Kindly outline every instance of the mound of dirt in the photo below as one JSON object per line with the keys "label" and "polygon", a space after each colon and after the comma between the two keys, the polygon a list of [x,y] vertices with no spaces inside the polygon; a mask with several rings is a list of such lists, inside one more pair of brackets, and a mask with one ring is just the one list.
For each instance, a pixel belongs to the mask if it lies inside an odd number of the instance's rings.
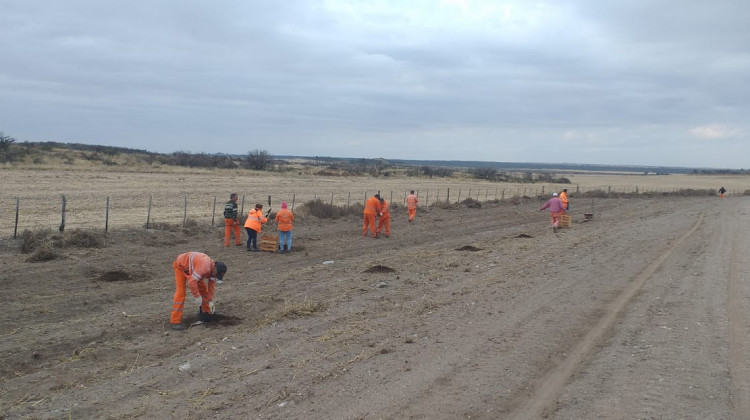
{"label": "mound of dirt", "polygon": [[389,267],[381,265],[377,265],[372,267],[371,267],[364,271],[364,273],[394,273],[397,271]]}
{"label": "mound of dirt", "polygon": [[458,251],[469,251],[473,252],[480,251],[481,249],[470,245],[466,245],[456,249]]}

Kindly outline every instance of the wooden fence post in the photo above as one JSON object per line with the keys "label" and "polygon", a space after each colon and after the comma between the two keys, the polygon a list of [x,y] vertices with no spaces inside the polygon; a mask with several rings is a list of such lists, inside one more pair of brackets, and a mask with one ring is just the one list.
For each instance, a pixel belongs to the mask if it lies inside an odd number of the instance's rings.
{"label": "wooden fence post", "polygon": [[241,204],[241,208],[240,213],[238,217],[238,218],[244,215],[244,210],[245,196],[243,195]]}
{"label": "wooden fence post", "polygon": [[62,219],[61,224],[59,228],[59,232],[63,232],[65,228],[65,219],[66,203],[66,199],[65,195],[62,195],[62,204],[61,217]]}
{"label": "wooden fence post", "polygon": [[149,229],[150,225],[150,216],[152,204],[152,198],[153,196],[152,193],[149,197],[148,207],[147,214],[146,229]]}
{"label": "wooden fence post", "polygon": [[347,209],[349,208],[350,204],[350,198],[351,192],[348,192],[347,199]]}
{"label": "wooden fence post", "polygon": [[292,203],[291,210],[293,211],[295,204],[296,193],[293,193]]}
{"label": "wooden fence post", "polygon": [[331,198],[330,205],[333,206],[334,197],[334,193],[332,191],[331,196]]}
{"label": "wooden fence post", "polygon": [[450,188],[447,189],[446,203],[450,204]]}
{"label": "wooden fence post", "polygon": [[186,220],[187,216],[186,217],[187,207],[187,195],[185,195],[184,198],[184,210],[183,221],[182,226],[184,230],[186,224]]}
{"label": "wooden fence post", "polygon": [[217,198],[218,197],[214,196],[213,207],[212,215],[212,219],[211,226],[214,227],[215,225],[215,216],[216,202]]}
{"label": "wooden fence post", "polygon": [[17,197],[16,202],[15,220],[14,231],[14,239],[18,238],[17,237],[17,230],[18,226],[19,212],[20,198]]}
{"label": "wooden fence post", "polygon": [[108,226],[109,208],[109,204],[110,198],[111,197],[107,196],[106,201],[105,224],[105,233],[109,232],[108,231]]}

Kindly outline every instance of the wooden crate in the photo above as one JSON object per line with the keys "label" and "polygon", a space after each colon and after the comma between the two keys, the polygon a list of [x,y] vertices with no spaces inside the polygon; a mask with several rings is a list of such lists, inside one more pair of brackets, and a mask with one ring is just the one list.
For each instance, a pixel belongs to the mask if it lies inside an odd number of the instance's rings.
{"label": "wooden crate", "polygon": [[562,227],[566,228],[570,227],[572,219],[572,216],[569,214],[563,214],[562,216],[561,214],[560,227]]}
{"label": "wooden crate", "polygon": [[260,251],[273,252],[278,251],[279,239],[278,235],[265,235],[265,234],[261,236]]}

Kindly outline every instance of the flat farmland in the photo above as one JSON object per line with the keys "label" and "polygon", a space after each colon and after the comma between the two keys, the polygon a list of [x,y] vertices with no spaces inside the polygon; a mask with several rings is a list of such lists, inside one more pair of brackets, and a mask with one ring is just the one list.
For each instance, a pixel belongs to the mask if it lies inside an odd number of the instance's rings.
{"label": "flat farmland", "polygon": [[740,195],[749,187],[748,177],[672,175],[580,174],[558,174],[571,180],[568,185],[540,183],[531,184],[501,183],[464,178],[416,178],[313,176],[297,172],[274,173],[239,170],[195,170],[177,169],[161,172],[148,172],[101,170],[37,170],[3,169],[0,173],[3,179],[0,189],[0,235],[12,235],[15,229],[16,204],[19,208],[18,229],[56,228],[61,224],[62,195],[66,200],[66,228],[100,229],[124,227],[145,226],[148,217],[149,222],[181,224],[186,217],[202,225],[221,224],[221,212],[230,192],[238,192],[245,215],[255,203],[262,203],[267,207],[268,196],[272,196],[272,207],[277,209],[282,199],[295,206],[315,199],[341,206],[363,203],[366,197],[378,191],[394,204],[402,204],[409,190],[415,190],[423,205],[449,200],[453,203],[470,197],[481,202],[518,196],[534,197],[567,187],[572,194],[598,189],[616,192],[672,191],[684,188],[717,190],[723,184],[729,191],[729,195]]}
{"label": "flat farmland", "polygon": [[[572,194],[572,226],[553,233],[547,212],[540,212],[536,190],[550,192],[554,185],[507,185],[466,180],[352,178],[266,175],[248,172],[144,173],[81,171],[56,172],[3,170],[3,234],[0,250],[5,307],[0,313],[0,418],[91,418],[442,419],[745,418],[750,409],[750,230],[750,197],[744,196],[746,179],[690,176],[571,175],[569,188],[626,190],[716,189],[723,184],[732,194],[723,200],[709,195],[578,199]],[[301,214],[295,222],[292,253],[246,252],[242,246],[223,247],[223,228],[210,226],[214,196],[222,206],[231,190],[246,196],[246,209],[254,202],[306,201],[315,197],[355,202],[379,189],[396,202],[408,188],[420,191],[420,201],[448,193],[482,200],[482,205],[419,206],[416,221],[409,224],[404,207],[393,209],[390,237],[363,237],[360,215],[325,220]],[[171,264],[179,253],[199,250],[229,265],[226,281],[216,288],[217,319],[196,325],[198,307],[186,298],[183,332],[169,330],[169,317],[175,285]],[[27,226],[57,228],[61,193],[69,197],[68,227],[95,227],[95,241],[81,245],[58,243],[47,260],[21,251],[22,242],[11,238],[16,196],[34,220]],[[185,195],[200,211],[189,214],[199,225],[176,231],[143,229],[148,197],[153,196],[152,217],[158,221],[181,222]],[[93,223],[78,220],[89,202],[101,203],[110,195],[113,217],[124,219],[103,235],[103,207],[88,210]],[[493,190],[531,198],[494,201]],[[593,207],[593,218],[587,222],[583,213]],[[274,224],[267,224],[264,233],[275,234]]]}

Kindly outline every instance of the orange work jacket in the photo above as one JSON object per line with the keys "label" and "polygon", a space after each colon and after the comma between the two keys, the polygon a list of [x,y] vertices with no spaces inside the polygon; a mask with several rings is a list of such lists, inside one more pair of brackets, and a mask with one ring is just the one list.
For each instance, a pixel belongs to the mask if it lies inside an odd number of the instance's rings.
{"label": "orange work jacket", "polygon": [[418,201],[417,197],[413,194],[411,194],[407,196],[406,200],[407,208],[410,209],[416,209]]}
{"label": "orange work jacket", "polygon": [[[188,276],[188,285],[191,292],[194,297],[201,297],[197,283],[205,279],[207,283],[211,281],[215,282],[217,279],[211,276],[216,263],[206,254],[198,252],[188,252],[179,255],[176,260],[177,265]],[[210,296],[204,296],[208,300],[213,300],[213,287],[208,288]]]}
{"label": "orange work jacket", "polygon": [[382,214],[381,218],[389,217],[389,205],[388,201],[384,200],[381,203],[381,207],[380,214]]}
{"label": "orange work jacket", "polygon": [[568,204],[569,200],[566,193],[565,192],[561,192],[559,197],[566,209],[568,206]]}
{"label": "orange work jacket", "polygon": [[284,232],[291,231],[293,226],[294,216],[290,210],[282,208],[276,215],[275,219],[278,225],[278,230]]}
{"label": "orange work jacket", "polygon": [[245,228],[249,228],[257,232],[261,232],[261,225],[267,222],[267,218],[263,216],[262,210],[252,209],[249,213],[244,226]]}
{"label": "orange work jacket", "polygon": [[379,199],[373,196],[366,201],[363,214],[377,215],[381,212],[380,208],[381,208]]}

